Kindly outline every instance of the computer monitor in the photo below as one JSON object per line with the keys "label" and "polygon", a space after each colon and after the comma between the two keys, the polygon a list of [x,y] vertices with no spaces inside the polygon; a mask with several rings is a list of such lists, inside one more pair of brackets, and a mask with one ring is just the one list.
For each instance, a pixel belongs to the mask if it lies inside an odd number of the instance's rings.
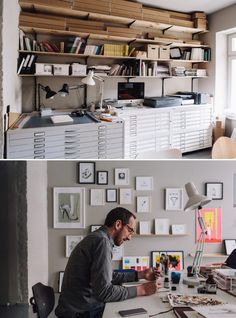
{"label": "computer monitor", "polygon": [[145,101],[144,100],[144,99],[145,91],[144,93],[145,87],[143,82],[135,82],[129,83],[119,82],[118,85],[118,97],[117,99],[119,104],[137,103]]}

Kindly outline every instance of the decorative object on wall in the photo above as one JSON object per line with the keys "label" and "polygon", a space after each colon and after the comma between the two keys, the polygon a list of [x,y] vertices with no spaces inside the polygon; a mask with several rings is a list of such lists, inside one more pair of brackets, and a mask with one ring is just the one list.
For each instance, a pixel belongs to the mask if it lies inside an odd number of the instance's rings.
{"label": "decorative object on wall", "polygon": [[69,187],[67,188],[54,188],[53,190],[54,196],[53,201],[54,199],[54,228],[85,228],[85,189],[78,187]]}
{"label": "decorative object on wall", "polygon": [[127,205],[132,204],[133,200],[133,198],[132,189],[124,188],[119,190],[119,203],[122,204]]}
{"label": "decorative object on wall", "polygon": [[64,275],[64,271],[60,271],[59,273],[58,286],[58,292],[61,293],[61,289]]}
{"label": "decorative object on wall", "polygon": [[209,183],[205,183],[205,195],[211,199],[214,200],[222,200],[223,198],[223,183],[221,182],[207,182]]}
{"label": "decorative object on wall", "polygon": [[165,209],[169,211],[182,211],[183,209],[183,189],[181,188],[167,188],[169,189],[165,189]]}
{"label": "decorative object on wall", "polygon": [[149,213],[150,211],[150,197],[146,196],[138,196],[137,199],[137,212],[140,213]]}
{"label": "decorative object on wall", "polygon": [[170,234],[169,233],[170,225],[170,220],[166,218],[156,218],[155,221],[155,234],[166,235]]}
{"label": "decorative object on wall", "polygon": [[95,162],[79,162],[78,165],[78,183],[83,184],[94,184],[95,182]]}
{"label": "decorative object on wall", "polygon": [[117,189],[106,189],[106,202],[117,202]]}
{"label": "decorative object on wall", "polygon": [[107,185],[108,183],[108,171],[97,171],[97,184],[102,185]]}
{"label": "decorative object on wall", "polygon": [[130,179],[129,173],[129,169],[127,168],[116,168],[115,171],[115,185],[124,186],[130,185],[129,184],[129,177]]}
{"label": "decorative object on wall", "polygon": [[151,226],[150,221],[140,221],[139,224],[139,234],[142,235],[150,235],[151,233]]}
{"label": "decorative object on wall", "polygon": [[104,189],[90,189],[90,202],[91,206],[98,206],[105,205],[105,193]]}
{"label": "decorative object on wall", "polygon": [[69,257],[71,253],[75,247],[84,237],[85,236],[73,236],[69,235],[67,236],[66,237],[66,257]]}
{"label": "decorative object on wall", "polygon": [[[202,218],[205,225],[205,228],[207,233],[205,237],[205,243],[218,243],[222,242],[222,213],[221,208],[202,208],[201,211]],[[198,221],[198,217],[196,213],[196,240],[198,243],[199,237],[200,239],[201,229]]]}
{"label": "decorative object on wall", "polygon": [[101,224],[99,225],[91,225],[90,228],[90,232],[96,231],[98,229],[102,226]]}
{"label": "decorative object on wall", "polygon": [[123,256],[122,268],[125,269],[133,269],[139,271],[145,270],[145,269],[149,268],[150,258],[149,256],[125,256],[124,258]]}
{"label": "decorative object on wall", "polygon": [[225,249],[226,255],[230,255],[235,248],[236,250],[236,239],[225,239],[224,242]]}
{"label": "decorative object on wall", "polygon": [[113,255],[112,260],[114,261],[118,261],[122,260],[124,252],[124,245],[120,245],[122,246],[114,246],[113,249],[112,253]]}
{"label": "decorative object on wall", "polygon": [[186,234],[186,224],[172,224],[171,227],[171,233],[174,235],[181,235]]}
{"label": "decorative object on wall", "polygon": [[136,190],[139,191],[149,191],[153,190],[153,177],[136,177]]}
{"label": "decorative object on wall", "polygon": [[156,267],[158,268],[162,267],[160,265],[162,262],[162,257],[164,257],[167,255],[169,259],[169,269],[179,271],[184,269],[184,255],[183,251],[152,251],[151,253],[152,263],[152,267]]}
{"label": "decorative object on wall", "polygon": [[233,207],[236,207],[236,173],[234,173],[233,176]]}

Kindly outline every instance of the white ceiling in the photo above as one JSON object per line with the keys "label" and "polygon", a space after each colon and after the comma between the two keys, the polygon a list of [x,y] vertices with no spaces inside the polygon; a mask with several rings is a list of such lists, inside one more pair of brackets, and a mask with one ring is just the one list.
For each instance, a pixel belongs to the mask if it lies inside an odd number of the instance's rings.
{"label": "white ceiling", "polygon": [[186,12],[199,11],[203,11],[209,14],[226,7],[232,4],[236,4],[236,0],[137,0],[137,2],[155,7],[177,11]]}

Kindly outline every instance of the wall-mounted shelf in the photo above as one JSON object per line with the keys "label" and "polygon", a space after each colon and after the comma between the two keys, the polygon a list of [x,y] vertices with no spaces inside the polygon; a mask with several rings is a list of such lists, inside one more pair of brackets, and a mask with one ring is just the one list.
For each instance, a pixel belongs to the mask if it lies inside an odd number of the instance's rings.
{"label": "wall-mounted shelf", "polygon": [[186,236],[189,234],[134,234],[133,237],[181,237]]}
{"label": "wall-mounted shelf", "polygon": [[[227,255],[226,255],[219,253],[207,253],[203,254],[203,257],[206,258],[227,258]],[[193,257],[196,255],[193,253],[189,253],[190,258],[191,257]]]}

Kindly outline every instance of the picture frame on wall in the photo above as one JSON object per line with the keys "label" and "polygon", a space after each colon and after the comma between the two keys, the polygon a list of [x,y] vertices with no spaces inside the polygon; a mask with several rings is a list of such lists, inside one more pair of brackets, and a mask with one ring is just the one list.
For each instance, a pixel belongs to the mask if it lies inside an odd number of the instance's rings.
{"label": "picture frame on wall", "polygon": [[122,269],[128,270],[126,269],[132,269],[137,271],[141,271],[146,269],[149,268],[150,258],[149,256],[124,256],[122,260]]}
{"label": "picture frame on wall", "polygon": [[186,233],[186,224],[172,224],[171,227],[171,233],[174,235],[185,235]]}
{"label": "picture frame on wall", "polygon": [[236,239],[225,239],[224,242],[225,249],[226,255],[230,255],[235,248],[236,250]]}
{"label": "picture frame on wall", "polygon": [[54,219],[53,217],[54,228],[85,228],[85,188],[75,187],[67,187],[63,188],[59,187],[55,187],[53,190],[53,209]]}
{"label": "picture frame on wall", "polygon": [[90,205],[93,206],[100,206],[105,205],[105,193],[104,189],[90,189]]}
{"label": "picture frame on wall", "polygon": [[106,202],[117,202],[117,189],[106,189]]}
{"label": "picture frame on wall", "polygon": [[183,209],[183,189],[181,188],[169,188],[165,189],[165,210],[170,211],[182,211]]}
{"label": "picture frame on wall", "polygon": [[90,232],[93,232],[100,228],[102,225],[100,224],[98,225],[90,225]]}
{"label": "picture frame on wall", "polygon": [[155,220],[154,218],[154,222],[155,234],[158,235],[169,235],[170,231],[170,220],[167,218],[156,218]]}
{"label": "picture frame on wall", "polygon": [[211,199],[214,200],[222,200],[223,198],[223,182],[209,182],[205,183],[205,195]]}
{"label": "picture frame on wall", "polygon": [[58,292],[61,293],[62,284],[64,275],[64,271],[60,271],[59,273],[58,284]]}
{"label": "picture frame on wall", "polygon": [[71,252],[73,251],[75,247],[84,237],[85,236],[76,236],[68,235],[64,238],[66,238],[66,245],[65,243],[66,249],[66,257],[70,257]]}
{"label": "picture frame on wall", "polygon": [[180,271],[184,269],[184,252],[180,250],[175,251],[169,250],[170,251],[165,250],[161,250],[159,251],[151,251],[152,267],[161,268],[162,259],[168,256],[169,260],[169,269],[171,270]]}
{"label": "picture frame on wall", "polygon": [[115,171],[115,185],[121,186],[125,186],[129,185],[129,178],[130,180],[129,169],[127,168],[116,168]]}
{"label": "picture frame on wall", "polygon": [[129,205],[133,203],[133,193],[132,189],[128,188],[120,188],[119,191],[119,203],[125,205]]}
{"label": "picture frame on wall", "polygon": [[138,196],[137,199],[137,213],[149,213],[150,211],[150,197],[148,196]]}
{"label": "picture frame on wall", "polygon": [[102,185],[107,185],[108,183],[108,171],[97,171],[97,184]]}
{"label": "picture frame on wall", "polygon": [[78,183],[81,184],[95,184],[95,162],[79,162],[78,165]]}
{"label": "picture frame on wall", "polygon": [[136,177],[136,190],[139,191],[149,191],[153,190],[153,177],[151,176],[147,176],[149,177]]}

